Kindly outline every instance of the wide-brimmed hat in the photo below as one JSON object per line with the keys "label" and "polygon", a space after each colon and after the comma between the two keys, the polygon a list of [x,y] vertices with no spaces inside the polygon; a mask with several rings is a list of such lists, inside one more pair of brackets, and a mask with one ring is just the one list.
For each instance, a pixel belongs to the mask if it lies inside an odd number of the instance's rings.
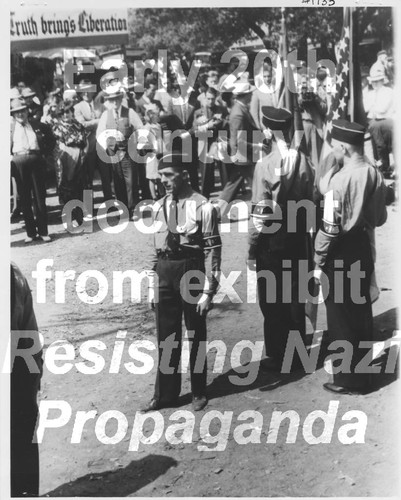
{"label": "wide-brimmed hat", "polygon": [[257,88],[248,82],[246,83],[239,83],[240,87],[241,85],[240,89],[238,89],[234,88],[232,91],[233,95],[237,97],[240,96],[248,94],[254,92],[256,89]]}
{"label": "wide-brimmed hat", "polygon": [[22,90],[22,94],[21,94],[23,98],[27,98],[36,96],[36,92],[31,89],[32,88],[27,87]]}
{"label": "wide-brimmed hat", "polygon": [[376,67],[372,67],[370,71],[370,73],[368,79],[369,82],[375,82],[383,80],[387,84],[388,80],[384,70],[384,68]]}
{"label": "wide-brimmed hat", "polygon": [[64,101],[72,101],[73,99],[77,99],[77,92],[73,89],[68,89],[63,92],[63,96],[62,97]]}
{"label": "wide-brimmed hat", "polygon": [[121,97],[121,99],[124,95],[123,91],[120,89],[110,92],[105,91],[104,99],[106,100],[110,100],[117,99]]}
{"label": "wide-brimmed hat", "polygon": [[18,89],[19,88],[14,87],[10,89],[10,100],[15,99],[17,99],[21,97],[21,95]]}
{"label": "wide-brimmed hat", "polygon": [[78,84],[78,86],[76,89],[77,92],[81,92],[81,93],[85,92],[89,92],[96,93],[96,85],[95,85],[90,82],[86,82],[86,81]]}
{"label": "wide-brimmed hat", "polygon": [[21,98],[16,98],[12,100],[10,104],[10,112],[11,114],[18,111],[21,111],[28,108],[28,107],[25,100]]}

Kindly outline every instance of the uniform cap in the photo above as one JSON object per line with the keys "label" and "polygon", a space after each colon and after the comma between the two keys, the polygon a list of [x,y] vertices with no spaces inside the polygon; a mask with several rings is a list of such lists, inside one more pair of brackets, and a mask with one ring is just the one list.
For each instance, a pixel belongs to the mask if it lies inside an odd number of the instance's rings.
{"label": "uniform cap", "polygon": [[262,120],[264,126],[269,128],[272,130],[286,130],[291,126],[291,122],[292,116],[291,112],[284,108],[278,108],[271,106],[263,106],[261,109],[263,115]]}
{"label": "uniform cap", "polygon": [[174,151],[164,155],[159,161],[158,167],[158,171],[159,171],[165,168],[177,168],[183,170],[187,168],[187,164],[190,160],[189,156],[188,156],[180,152]]}
{"label": "uniform cap", "polygon": [[354,122],[348,122],[350,121],[339,119],[341,120],[333,120],[332,125],[332,139],[333,139],[353,145],[359,145],[364,142],[365,128],[361,125]]}

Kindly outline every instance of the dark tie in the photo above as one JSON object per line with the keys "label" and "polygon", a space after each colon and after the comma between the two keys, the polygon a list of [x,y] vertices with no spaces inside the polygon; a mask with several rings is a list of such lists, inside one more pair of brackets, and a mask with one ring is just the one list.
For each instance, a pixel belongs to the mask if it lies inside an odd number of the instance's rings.
{"label": "dark tie", "polygon": [[167,245],[168,249],[172,252],[176,252],[179,248],[180,237],[177,232],[178,216],[178,200],[173,198],[170,204],[168,222],[167,220],[168,228]]}

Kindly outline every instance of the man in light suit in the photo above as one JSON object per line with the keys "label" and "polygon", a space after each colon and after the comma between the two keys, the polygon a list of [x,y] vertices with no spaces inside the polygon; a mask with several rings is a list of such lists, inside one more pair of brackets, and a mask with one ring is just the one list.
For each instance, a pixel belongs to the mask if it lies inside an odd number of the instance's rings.
{"label": "man in light suit", "polygon": [[252,87],[248,82],[240,92],[232,92],[235,100],[229,116],[229,148],[228,152],[231,158],[232,163],[227,165],[228,175],[228,180],[220,196],[220,200],[218,204],[220,210],[228,203],[234,200],[244,180],[247,179],[251,187],[255,162],[253,153],[254,147],[254,132],[259,130],[250,113],[249,107],[255,87]]}
{"label": "man in light suit", "polygon": [[218,93],[213,87],[209,87],[205,94],[204,106],[194,112],[194,130],[200,132],[213,132],[206,140],[199,142],[200,147],[198,148],[199,158],[199,165],[202,179],[201,194],[208,199],[214,187],[214,172],[215,166],[219,166],[222,186],[224,186],[226,179],[226,170],[221,161],[218,160],[216,155],[217,151],[216,143],[218,138],[219,131],[226,127],[226,120],[227,112],[225,108],[216,104]]}
{"label": "man in light suit", "polygon": [[86,131],[88,144],[88,153],[84,161],[85,181],[85,189],[93,189],[93,180],[95,168],[99,169],[104,197],[104,201],[112,199],[111,178],[112,172],[110,166],[97,157],[96,146],[96,132],[99,121],[99,112],[95,110],[93,100],[94,94],[91,90],[91,83],[85,81],[79,85],[79,90],[82,100],[76,104],[74,108],[75,118],[82,124]]}
{"label": "man in light suit", "polygon": [[[257,126],[264,131],[264,127],[262,123],[263,114],[261,110],[263,106],[271,106],[278,107],[278,100],[279,89],[276,90],[274,84],[272,77],[272,67],[268,64],[264,64],[262,73],[263,77],[263,80],[259,82],[259,85],[255,82],[257,89],[252,93],[252,97],[250,105],[250,112]],[[255,75],[255,81],[258,76],[260,77],[260,75]]]}

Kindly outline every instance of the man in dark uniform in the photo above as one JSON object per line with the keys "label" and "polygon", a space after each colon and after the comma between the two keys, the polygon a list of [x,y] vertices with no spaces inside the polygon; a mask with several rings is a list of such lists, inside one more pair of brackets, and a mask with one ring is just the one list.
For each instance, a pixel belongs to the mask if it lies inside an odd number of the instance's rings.
{"label": "man in dark uniform", "polygon": [[[267,106],[262,108],[262,124],[273,132],[272,149],[270,153],[259,160],[255,167],[252,192],[252,207],[249,240],[248,262],[250,267],[256,264],[259,304],[264,317],[264,337],[267,359],[261,362],[262,369],[280,370],[283,361],[290,330],[297,330],[305,340],[305,305],[299,296],[299,262],[308,260],[309,232],[305,208],[298,209],[295,214],[288,214],[289,202],[312,201],[314,174],[309,160],[302,151],[289,149],[290,141],[289,134],[293,115],[286,109]],[[291,283],[283,280],[283,271],[291,271]],[[295,230],[286,227],[290,217],[295,218]],[[271,272],[275,279],[271,280],[264,271]]]}
{"label": "man in dark uniform", "polygon": [[[193,410],[199,411],[207,404],[206,391],[206,316],[212,305],[212,299],[217,290],[221,256],[221,241],[218,229],[217,216],[215,209],[203,196],[193,190],[189,183],[189,176],[181,153],[174,153],[163,156],[160,161],[158,169],[167,194],[155,205],[154,222],[161,227],[155,235],[155,247],[156,251],[151,273],[158,281],[155,288],[156,300],[150,299],[155,308],[159,351],[159,358],[154,397],[142,411],[150,411],[175,405],[181,389],[181,375],[179,371],[182,339],[182,314],[188,332],[193,334],[190,357],[191,384],[193,397]],[[196,277],[198,294],[192,294],[189,288],[195,286],[192,277],[195,273]]]}
{"label": "man in dark uniform", "polygon": [[[365,129],[361,125],[343,120],[333,120],[332,143],[334,156],[341,167],[331,179],[327,190],[333,195],[330,204],[326,194],[322,227],[317,234],[315,242],[315,261],[319,269],[327,276],[329,284],[329,292],[325,301],[327,313],[327,320],[329,340],[346,342],[352,345],[352,360],[344,371],[333,370],[333,383],[324,383],[324,388],[329,391],[342,394],[360,394],[368,391],[371,383],[369,373],[358,373],[357,365],[367,352],[359,347],[360,341],[373,341],[372,306],[369,292],[371,277],[374,267],[369,236],[369,231],[385,223],[387,216],[385,201],[386,188],[381,173],[364,159],[363,150]],[[335,283],[344,283],[340,290]],[[352,270],[358,271],[362,277],[357,276]]]}
{"label": "man in dark uniform", "polygon": [[[33,442],[38,414],[37,396],[43,369],[42,351],[39,345],[38,329],[32,303],[32,297],[28,282],[16,265],[12,263],[11,268],[11,354],[14,361],[11,367],[11,413],[10,417],[11,433],[11,497],[39,496],[39,461],[38,444]],[[28,368],[26,361],[23,357],[17,355],[16,349],[22,350],[32,348],[32,342],[38,346],[37,353],[33,355],[33,362],[32,369]],[[20,332],[29,332],[28,337],[24,337]]]}

